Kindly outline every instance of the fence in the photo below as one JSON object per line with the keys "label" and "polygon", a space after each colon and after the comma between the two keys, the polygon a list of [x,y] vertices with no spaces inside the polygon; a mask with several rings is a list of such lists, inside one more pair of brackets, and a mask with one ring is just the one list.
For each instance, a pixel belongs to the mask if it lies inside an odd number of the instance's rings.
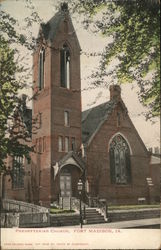
{"label": "fence", "polygon": [[3,208],[1,215],[1,227],[9,228],[14,227],[45,227],[50,226],[50,216],[49,209],[39,206],[33,204],[27,203],[21,201],[17,201],[8,199],[6,199],[2,201],[2,210]]}
{"label": "fence", "polygon": [[48,210],[50,209],[36,205],[30,203],[26,203],[21,201],[12,200],[8,199],[4,199],[3,201],[2,199],[2,209],[6,211],[21,212],[32,212],[30,213],[39,212],[46,212],[46,213],[50,211]]}

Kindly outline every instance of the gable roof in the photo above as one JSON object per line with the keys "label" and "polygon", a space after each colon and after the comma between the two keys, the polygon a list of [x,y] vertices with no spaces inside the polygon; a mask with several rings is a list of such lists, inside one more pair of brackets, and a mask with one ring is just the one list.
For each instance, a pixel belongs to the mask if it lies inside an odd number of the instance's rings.
{"label": "gable roof", "polygon": [[74,152],[72,151],[68,152],[59,162],[59,164],[60,168],[65,165],[69,164],[73,164],[73,162],[75,161],[76,164],[73,165],[76,165],[80,167],[82,171],[85,169],[85,164],[81,156],[80,156]]}
{"label": "gable roof", "polygon": [[55,38],[59,29],[60,24],[65,20],[67,20],[70,24],[72,28],[72,36],[74,33],[76,40],[77,44],[80,50],[81,50],[79,42],[73,25],[72,22],[71,18],[68,11],[59,10],[47,23],[41,23],[41,27],[40,28],[38,37],[40,37],[41,31],[46,41],[53,42],[53,41]]}
{"label": "gable roof", "polygon": [[111,100],[107,102],[106,102],[95,107],[82,112],[82,140],[83,144],[87,144],[90,140],[91,138],[102,124],[109,116],[118,102],[115,100]]}
{"label": "gable roof", "polygon": [[57,12],[47,23],[42,23],[41,26],[42,32],[44,36],[45,39],[48,40],[52,41],[53,39],[56,35],[59,25],[61,22],[62,21],[63,21],[65,17],[63,12],[61,11]]}

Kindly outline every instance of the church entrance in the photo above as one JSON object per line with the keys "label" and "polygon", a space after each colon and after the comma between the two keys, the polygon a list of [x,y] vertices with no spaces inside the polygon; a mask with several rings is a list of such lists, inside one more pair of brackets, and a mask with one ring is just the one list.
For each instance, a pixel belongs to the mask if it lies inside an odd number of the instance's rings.
{"label": "church entrance", "polygon": [[71,181],[71,174],[67,172],[63,172],[62,174],[61,172],[60,179],[60,189],[61,197],[70,197],[72,196]]}

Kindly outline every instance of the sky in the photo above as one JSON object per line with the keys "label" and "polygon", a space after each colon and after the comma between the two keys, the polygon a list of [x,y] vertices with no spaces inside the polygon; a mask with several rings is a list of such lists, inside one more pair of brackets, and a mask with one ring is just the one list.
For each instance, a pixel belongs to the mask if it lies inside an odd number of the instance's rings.
{"label": "sky", "polygon": [[[81,73],[82,95],[82,111],[109,100],[110,93],[108,88],[104,88],[102,87],[91,90],[83,90],[90,85],[90,81],[88,78],[93,71],[98,67],[99,58],[95,57],[88,57],[84,55],[84,52],[99,52],[103,50],[105,43],[110,42],[110,38],[100,36],[99,34],[94,34],[84,29],[81,23],[81,17],[73,17],[72,19],[75,30],[82,50],[81,59]],[[128,109],[130,118],[131,118],[138,132],[141,137],[147,148],[152,147],[156,147],[160,145],[160,127],[159,118],[152,121],[147,121],[142,113],[146,111],[145,107],[139,102],[137,94],[137,86],[134,82],[134,84],[130,84],[122,85],[121,88],[122,89],[121,94],[122,98]],[[24,0],[0,0],[1,4],[1,8],[8,12],[15,18],[19,21],[19,29],[21,29],[21,25],[23,22],[23,18],[30,15],[30,11],[25,8]],[[37,12],[44,22],[46,22],[56,13],[56,8],[57,0],[33,0],[33,3]],[[32,32],[36,37],[39,29],[39,25],[34,25],[33,29],[29,31]],[[28,63],[32,65],[32,58],[31,54]],[[31,94],[31,90],[27,89],[29,95]]]}

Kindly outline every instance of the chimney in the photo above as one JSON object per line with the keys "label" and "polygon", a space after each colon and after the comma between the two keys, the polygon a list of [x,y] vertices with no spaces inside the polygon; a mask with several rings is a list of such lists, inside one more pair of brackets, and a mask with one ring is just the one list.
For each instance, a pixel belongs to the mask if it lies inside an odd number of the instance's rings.
{"label": "chimney", "polygon": [[65,2],[61,4],[61,11],[64,12],[68,12],[68,3]]}
{"label": "chimney", "polygon": [[120,100],[121,98],[121,89],[119,85],[111,85],[109,89],[110,89],[110,100]]}

